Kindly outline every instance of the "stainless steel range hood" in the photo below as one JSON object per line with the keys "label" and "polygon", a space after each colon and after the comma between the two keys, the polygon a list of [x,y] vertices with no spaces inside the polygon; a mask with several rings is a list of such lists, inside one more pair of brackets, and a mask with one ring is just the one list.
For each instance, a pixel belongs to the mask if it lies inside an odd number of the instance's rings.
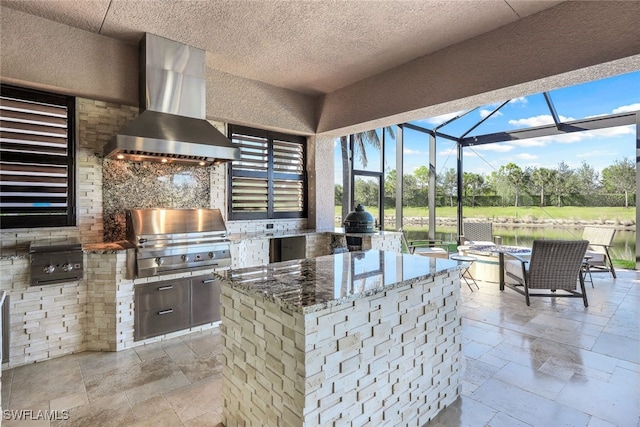
{"label": "stainless steel range hood", "polygon": [[205,51],[147,33],[140,42],[140,115],[122,128],[110,143],[104,146],[104,157],[141,161],[160,161],[170,163],[187,163],[205,165],[215,164],[240,159],[240,150],[222,133],[206,120],[205,111],[206,100],[205,89]]}

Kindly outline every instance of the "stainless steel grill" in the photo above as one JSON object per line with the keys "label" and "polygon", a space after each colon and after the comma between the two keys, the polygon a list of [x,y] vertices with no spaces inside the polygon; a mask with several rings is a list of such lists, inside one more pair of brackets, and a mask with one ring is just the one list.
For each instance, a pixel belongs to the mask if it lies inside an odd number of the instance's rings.
{"label": "stainless steel grill", "polygon": [[136,257],[128,262],[129,276],[146,277],[174,273],[199,268],[212,268],[219,269],[229,267],[231,263],[230,248],[225,224],[219,209],[140,209],[127,211],[127,240],[136,246]]}
{"label": "stainless steel grill", "polygon": [[29,249],[31,269],[31,285],[36,286],[61,283],[82,280],[83,276],[83,254],[81,242],[74,238],[60,240],[52,239],[32,242]]}

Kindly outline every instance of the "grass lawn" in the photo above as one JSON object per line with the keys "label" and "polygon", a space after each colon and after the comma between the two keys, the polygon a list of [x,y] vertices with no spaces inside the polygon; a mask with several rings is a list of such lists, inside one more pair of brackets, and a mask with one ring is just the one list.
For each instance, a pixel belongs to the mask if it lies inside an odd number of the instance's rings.
{"label": "grass lawn", "polygon": [[[552,206],[548,207],[464,207],[463,211],[464,217],[488,219],[506,218],[532,220],[537,219],[577,220],[598,221],[614,221],[621,224],[635,224],[636,211],[635,207],[626,208],[622,207],[581,207],[569,206],[559,207]],[[403,209],[403,217],[428,217],[428,208],[407,207]],[[438,207],[435,214],[440,218],[457,218],[457,207]],[[395,216],[395,208],[385,209],[385,216]],[[338,218],[341,214],[341,206],[335,206],[335,214]],[[377,217],[377,209],[367,207],[367,211]]]}

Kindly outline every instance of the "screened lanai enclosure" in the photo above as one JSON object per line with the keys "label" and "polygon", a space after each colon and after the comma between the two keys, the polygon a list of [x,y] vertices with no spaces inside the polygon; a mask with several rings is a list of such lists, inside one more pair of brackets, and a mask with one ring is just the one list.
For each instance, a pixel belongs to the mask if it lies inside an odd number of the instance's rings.
{"label": "screened lanai enclosure", "polygon": [[460,111],[448,115],[409,122],[341,138],[336,148],[336,205],[343,205],[342,218],[358,203],[364,204],[386,230],[401,230],[409,218],[415,226],[416,207],[420,207],[419,226],[427,231],[423,238],[436,239],[437,223],[443,224],[437,209],[456,209],[455,217],[444,222],[456,231],[449,233],[449,240],[461,235],[465,208],[472,206],[534,207],[545,216],[543,223],[563,227],[549,211],[556,207],[579,206],[597,211],[598,207],[613,206],[635,211],[634,219],[627,223],[617,218],[611,219],[628,232],[627,253],[624,257],[640,266],[640,242],[634,226],[638,223],[637,199],[638,161],[640,154],[640,71],[619,76]]}

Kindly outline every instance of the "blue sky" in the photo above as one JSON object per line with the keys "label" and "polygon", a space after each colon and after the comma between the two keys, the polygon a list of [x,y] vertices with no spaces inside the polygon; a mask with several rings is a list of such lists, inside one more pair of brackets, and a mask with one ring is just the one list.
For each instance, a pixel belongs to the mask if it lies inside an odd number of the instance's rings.
{"label": "blue sky", "polygon": [[[573,169],[578,168],[584,160],[598,171],[625,157],[633,159],[635,155],[635,127],[629,126],[594,131],[477,146],[464,149],[463,167],[465,172],[473,172],[486,175],[511,161],[522,167],[540,167],[555,168],[563,160]],[[551,91],[550,96],[561,121],[573,120],[621,112],[640,110],[640,71]],[[554,123],[541,93],[512,100],[470,134],[470,136],[525,128]],[[407,130],[405,137],[404,158],[405,174],[413,172],[417,167],[428,164],[428,136]],[[463,134],[501,103],[483,106],[451,124],[441,128],[442,132],[455,136]],[[438,174],[456,166],[455,142],[438,137],[436,167]],[[410,123],[431,129],[462,112],[452,112],[446,115],[418,120]],[[336,183],[341,184],[340,148],[338,144],[335,151],[336,159]],[[395,149],[388,150],[386,170],[395,169]],[[376,168],[380,157],[371,152],[369,158],[370,168]]]}

